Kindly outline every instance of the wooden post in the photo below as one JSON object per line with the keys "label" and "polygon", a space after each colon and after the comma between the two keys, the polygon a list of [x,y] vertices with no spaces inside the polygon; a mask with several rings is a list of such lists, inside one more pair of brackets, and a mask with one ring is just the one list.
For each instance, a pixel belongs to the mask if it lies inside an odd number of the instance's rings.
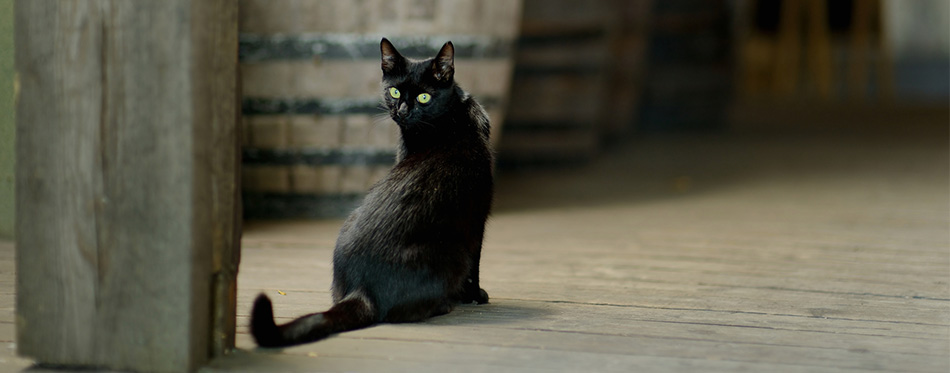
{"label": "wooden post", "polygon": [[824,100],[830,100],[834,83],[833,70],[833,63],[830,32],[828,24],[827,2],[818,0],[808,0],[806,12],[808,23],[808,41],[807,54],[809,62],[809,66],[819,97]]}
{"label": "wooden post", "polygon": [[871,45],[872,7],[874,4],[867,0],[858,0],[853,3],[852,8],[852,12],[850,36],[850,43],[848,77],[848,88],[852,99],[859,100],[863,99],[867,96],[868,90],[868,76],[869,54]]}
{"label": "wooden post", "polygon": [[774,60],[773,81],[773,93],[786,97],[792,95],[796,90],[798,85],[801,53],[801,15],[802,5],[801,0],[784,0],[781,5],[777,49]]}
{"label": "wooden post", "polygon": [[[848,84],[851,97],[856,100],[861,100],[868,96],[869,75],[871,60],[872,46],[876,57],[874,65],[876,69],[876,91],[878,99],[885,100],[892,98],[893,90],[893,78],[892,73],[893,65],[891,51],[887,39],[888,29],[880,0],[859,0],[854,2],[852,12],[852,23],[850,47],[850,56],[848,72]],[[872,28],[875,23],[878,27],[876,34]],[[871,46],[873,37],[875,45]]]}
{"label": "wooden post", "polygon": [[233,333],[233,295],[237,261],[236,193],[237,189],[236,72],[236,4],[226,0],[193,1],[183,0],[119,2],[98,1],[17,0],[15,11],[16,64],[21,84],[17,120],[17,319],[18,352],[44,364],[124,370],[177,371],[195,370],[213,354],[228,349]]}
{"label": "wooden post", "polygon": [[888,35],[891,31],[890,25],[887,20],[887,14],[885,13],[884,4],[879,0],[875,1],[877,14],[875,18],[879,25],[877,52],[878,56],[877,71],[878,99],[886,101],[894,100],[894,57],[892,47]]}
{"label": "wooden post", "polygon": [[193,19],[206,21],[192,22],[193,34],[197,38],[191,49],[195,52],[194,58],[202,60],[201,74],[207,74],[205,79],[202,75],[192,76],[196,83],[201,83],[204,90],[199,94],[205,98],[195,101],[205,118],[196,124],[208,123],[211,132],[204,157],[211,161],[209,192],[211,197],[212,271],[212,321],[211,354],[218,357],[234,348],[236,327],[237,285],[237,274],[240,257],[240,245],[242,214],[240,181],[242,133],[238,128],[241,98],[237,85],[239,72],[237,56],[238,34],[238,8],[234,0],[205,0],[206,6],[193,6]]}

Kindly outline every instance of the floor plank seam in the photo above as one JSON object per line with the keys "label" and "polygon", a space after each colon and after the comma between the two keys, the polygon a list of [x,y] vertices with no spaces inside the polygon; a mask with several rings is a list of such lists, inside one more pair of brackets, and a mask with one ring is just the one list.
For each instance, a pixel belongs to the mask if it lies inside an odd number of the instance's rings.
{"label": "floor plank seam", "polygon": [[635,305],[630,305],[606,303],[597,303],[560,300],[519,299],[505,298],[495,298],[501,300],[506,300],[547,303],[562,304],[570,304],[609,307],[647,309],[679,311],[689,311],[755,315],[803,318],[847,321],[864,322],[875,322],[908,325],[933,326],[950,327],[950,324],[939,324],[888,320],[860,319],[837,317],[807,315],[785,314],[748,311],[689,308],[667,307]]}
{"label": "floor plank seam", "polygon": [[[807,349],[836,350],[854,352],[854,348],[834,347],[819,347],[803,345],[772,343],[765,343],[734,341],[729,341],[708,339],[651,335],[647,334],[615,334],[580,331],[570,331],[541,328],[502,328],[492,327],[490,328],[539,332],[573,334],[627,338],[636,337],[653,339],[674,340],[709,343],[724,343],[742,345],[798,348]],[[493,347],[498,345],[487,343],[480,343],[460,341],[450,341],[426,339],[361,336],[357,337],[344,335],[334,337],[352,340],[374,340],[404,342],[410,342],[467,345],[489,347]],[[502,347],[511,347],[538,350],[559,350],[569,351],[566,349],[551,348],[547,346],[511,345],[506,345]],[[932,354],[909,352],[885,352],[891,354],[915,356],[946,356],[939,354]]]}

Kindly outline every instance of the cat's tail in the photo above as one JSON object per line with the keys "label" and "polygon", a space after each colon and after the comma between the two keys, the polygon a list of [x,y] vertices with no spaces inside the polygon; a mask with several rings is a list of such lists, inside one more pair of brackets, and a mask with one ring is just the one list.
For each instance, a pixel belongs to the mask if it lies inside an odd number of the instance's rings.
{"label": "cat's tail", "polygon": [[272,303],[266,295],[260,294],[255,301],[252,310],[250,327],[252,335],[260,347],[282,347],[318,341],[333,334],[368,327],[376,322],[376,317],[373,305],[366,297],[358,295],[352,295],[345,298],[323,313],[316,313],[305,315],[283,325],[276,325],[273,315]]}

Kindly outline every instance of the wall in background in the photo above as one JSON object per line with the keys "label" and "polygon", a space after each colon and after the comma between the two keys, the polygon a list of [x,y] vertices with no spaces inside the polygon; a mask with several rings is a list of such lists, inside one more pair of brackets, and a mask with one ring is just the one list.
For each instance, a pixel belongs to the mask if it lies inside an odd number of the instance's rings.
{"label": "wall in background", "polygon": [[14,0],[0,0],[0,239],[13,239],[14,219],[14,152],[15,148],[14,123],[14,91],[13,26],[13,6]]}
{"label": "wall in background", "polygon": [[940,57],[947,58],[950,54],[950,10],[950,1],[942,0],[917,0],[913,2],[889,0],[884,3],[886,21],[890,27],[888,38],[897,57]]}
{"label": "wall in background", "polygon": [[950,86],[947,82],[950,78],[950,0],[928,0],[906,1],[889,0],[884,3],[884,7],[889,30],[888,40],[895,54],[896,89],[898,97],[906,100],[935,101],[945,103],[950,94]]}

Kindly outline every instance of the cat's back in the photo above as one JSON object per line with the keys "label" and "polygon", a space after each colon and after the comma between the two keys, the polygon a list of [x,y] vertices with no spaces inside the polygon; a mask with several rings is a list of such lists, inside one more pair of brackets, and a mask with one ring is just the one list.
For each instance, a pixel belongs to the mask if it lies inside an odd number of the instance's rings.
{"label": "cat's back", "polygon": [[424,151],[401,152],[394,167],[369,190],[362,203],[349,218],[347,226],[360,226],[362,231],[372,231],[374,236],[384,236],[390,239],[395,239],[406,234],[445,224],[460,225],[480,225],[487,219],[493,197],[493,155],[489,141],[490,122],[486,112],[474,98],[459,89],[461,105],[456,108],[454,117],[445,119],[462,125],[461,130],[449,141],[444,141],[434,144]]}

